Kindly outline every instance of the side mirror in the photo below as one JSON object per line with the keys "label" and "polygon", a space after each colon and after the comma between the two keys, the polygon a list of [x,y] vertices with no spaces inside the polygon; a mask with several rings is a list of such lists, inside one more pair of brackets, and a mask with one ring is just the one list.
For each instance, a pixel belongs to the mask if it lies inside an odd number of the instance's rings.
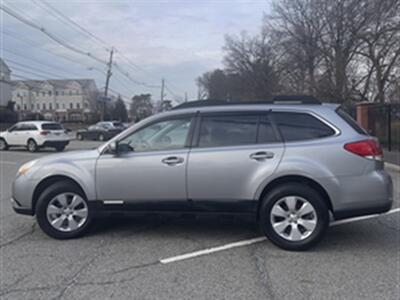
{"label": "side mirror", "polygon": [[118,154],[118,142],[114,141],[112,142],[108,145],[108,149],[110,153],[114,154]]}

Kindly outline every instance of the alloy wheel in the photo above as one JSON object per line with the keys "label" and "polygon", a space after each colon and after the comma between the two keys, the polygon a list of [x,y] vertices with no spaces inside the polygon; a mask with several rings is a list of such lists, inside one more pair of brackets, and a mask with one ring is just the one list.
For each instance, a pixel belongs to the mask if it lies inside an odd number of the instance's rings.
{"label": "alloy wheel", "polygon": [[287,196],[278,200],[273,206],[270,213],[270,219],[273,230],[281,237],[289,241],[300,241],[305,239],[311,235],[316,228],[318,219],[316,211],[312,204],[304,198],[296,196]]}
{"label": "alloy wheel", "polygon": [[54,197],[48,204],[46,212],[47,219],[51,226],[57,230],[65,232],[72,232],[80,228],[84,225],[88,218],[88,207],[85,201],[82,197],[77,194],[73,193],[63,193]]}

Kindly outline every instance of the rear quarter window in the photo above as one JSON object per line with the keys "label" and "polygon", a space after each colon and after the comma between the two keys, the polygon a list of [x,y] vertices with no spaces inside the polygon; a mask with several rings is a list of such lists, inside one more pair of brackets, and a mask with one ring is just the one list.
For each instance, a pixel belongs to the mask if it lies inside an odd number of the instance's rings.
{"label": "rear quarter window", "polygon": [[336,111],[337,114],[350,126],[358,133],[362,135],[368,135],[368,134],[351,116],[342,108],[338,108]]}
{"label": "rear quarter window", "polygon": [[275,122],[285,141],[300,141],[318,139],[328,137],[334,135],[335,131],[329,126],[317,118],[307,113],[281,112],[273,112],[273,118]]}

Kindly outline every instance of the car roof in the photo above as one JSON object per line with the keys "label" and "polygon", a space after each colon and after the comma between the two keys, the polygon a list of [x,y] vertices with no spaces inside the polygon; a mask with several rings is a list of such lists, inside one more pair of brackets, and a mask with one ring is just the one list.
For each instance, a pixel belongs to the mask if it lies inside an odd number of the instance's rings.
{"label": "car roof", "polygon": [[51,124],[55,123],[60,124],[59,122],[51,121],[40,121],[34,120],[32,121],[24,121],[16,123],[18,124],[28,124],[26,123],[31,124],[39,125],[46,124]]}

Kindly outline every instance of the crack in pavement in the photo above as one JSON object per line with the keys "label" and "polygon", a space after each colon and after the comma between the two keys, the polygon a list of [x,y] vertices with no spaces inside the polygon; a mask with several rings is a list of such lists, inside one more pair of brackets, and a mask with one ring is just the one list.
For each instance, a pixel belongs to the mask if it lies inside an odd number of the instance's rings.
{"label": "crack in pavement", "polygon": [[111,272],[111,274],[116,274],[123,273],[130,270],[134,269],[138,269],[145,268],[151,266],[153,266],[161,263],[160,262],[159,260],[156,261],[135,265],[124,268]]}
{"label": "crack in pavement", "polygon": [[30,230],[29,231],[22,234],[2,244],[0,244],[0,249],[7,246],[11,245],[26,237],[27,236],[32,235],[35,231],[36,223],[33,223]]}
{"label": "crack in pavement", "polygon": [[276,299],[275,293],[273,290],[270,278],[270,276],[267,269],[264,267],[266,263],[265,259],[255,253],[257,252],[257,247],[256,246],[253,250],[249,250],[251,251],[251,255],[254,259],[256,269],[259,275],[259,278],[262,284],[262,285],[266,290],[268,294],[267,300],[268,299]]}

